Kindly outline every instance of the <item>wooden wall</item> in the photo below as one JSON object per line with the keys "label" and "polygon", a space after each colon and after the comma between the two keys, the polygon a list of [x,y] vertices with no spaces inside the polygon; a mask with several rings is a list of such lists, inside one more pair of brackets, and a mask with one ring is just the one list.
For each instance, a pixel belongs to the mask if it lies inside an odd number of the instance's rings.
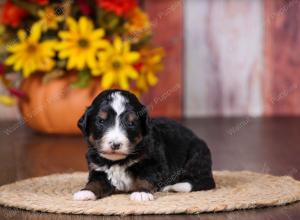
{"label": "wooden wall", "polygon": [[264,40],[265,44],[265,58],[266,65],[264,83],[264,113],[267,115],[300,115],[300,1],[296,0],[268,0],[264,2],[265,22],[265,36]]}
{"label": "wooden wall", "polygon": [[231,116],[246,115],[255,116],[300,115],[300,1],[296,0],[211,0],[186,0],[185,5],[185,70],[184,74],[185,78],[185,116],[206,116],[210,115]]}
{"label": "wooden wall", "polygon": [[166,55],[164,63],[164,71],[159,75],[160,77],[159,83],[145,95],[144,100],[145,104],[147,105],[150,112],[153,116],[158,116],[181,117],[183,111],[182,109],[183,83],[182,79],[183,57],[183,0],[163,0],[161,1],[145,0],[145,8],[149,14],[153,29],[154,36],[154,40],[157,45],[162,45],[166,51]]}
{"label": "wooden wall", "polygon": [[260,0],[213,0],[189,0],[185,2],[185,66],[185,112],[187,116],[202,116],[221,115],[225,116],[252,115],[262,115],[262,103],[261,85],[263,62],[263,8]]}

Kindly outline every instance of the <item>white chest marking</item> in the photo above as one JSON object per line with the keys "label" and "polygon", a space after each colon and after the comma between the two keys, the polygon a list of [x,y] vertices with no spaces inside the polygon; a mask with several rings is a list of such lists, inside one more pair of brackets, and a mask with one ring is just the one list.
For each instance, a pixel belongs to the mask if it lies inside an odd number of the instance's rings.
{"label": "white chest marking", "polygon": [[106,173],[108,179],[111,183],[117,190],[124,191],[128,191],[132,189],[133,179],[127,171],[126,173],[126,169],[133,164],[137,162],[138,161],[133,161],[130,163],[122,166],[118,165],[114,165],[108,168],[107,166],[101,166],[101,167],[93,163],[90,164],[90,168],[96,171],[102,171]]}
{"label": "white chest marking", "polygon": [[132,187],[132,183],[133,181],[126,171],[126,169],[127,167],[117,165],[113,165],[115,166],[112,166],[104,172],[108,173],[107,174],[107,176],[111,183],[113,185],[117,188],[116,189],[124,191],[129,191]]}

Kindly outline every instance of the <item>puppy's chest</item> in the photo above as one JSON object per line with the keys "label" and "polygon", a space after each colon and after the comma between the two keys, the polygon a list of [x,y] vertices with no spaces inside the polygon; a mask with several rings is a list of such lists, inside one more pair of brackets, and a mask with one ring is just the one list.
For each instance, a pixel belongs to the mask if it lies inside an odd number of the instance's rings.
{"label": "puppy's chest", "polygon": [[127,172],[127,167],[125,166],[113,165],[115,166],[112,166],[104,172],[107,174],[107,178],[116,189],[122,191],[128,191],[132,189],[133,183],[133,179],[131,175]]}
{"label": "puppy's chest", "polygon": [[128,166],[124,165],[125,166],[115,165],[108,167],[106,166],[100,167],[94,164],[92,164],[92,169],[96,170],[97,171],[102,171],[106,173],[107,175],[107,177],[110,182],[117,190],[122,191],[128,191],[132,190],[134,183],[134,179],[131,174],[127,171]]}

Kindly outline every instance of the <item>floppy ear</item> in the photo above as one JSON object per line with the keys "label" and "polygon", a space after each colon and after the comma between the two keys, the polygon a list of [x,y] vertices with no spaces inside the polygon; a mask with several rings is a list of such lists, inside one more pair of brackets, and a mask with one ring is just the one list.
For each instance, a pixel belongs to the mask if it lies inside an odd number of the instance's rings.
{"label": "floppy ear", "polygon": [[148,134],[149,130],[150,122],[150,118],[148,114],[147,108],[144,105],[141,111],[142,112],[141,115],[141,119],[142,131],[142,135],[144,136]]}
{"label": "floppy ear", "polygon": [[87,108],[85,112],[81,117],[78,122],[77,125],[80,129],[84,135],[85,136],[87,136],[89,132],[88,131],[88,117],[90,116],[92,109],[91,105],[90,107]]}

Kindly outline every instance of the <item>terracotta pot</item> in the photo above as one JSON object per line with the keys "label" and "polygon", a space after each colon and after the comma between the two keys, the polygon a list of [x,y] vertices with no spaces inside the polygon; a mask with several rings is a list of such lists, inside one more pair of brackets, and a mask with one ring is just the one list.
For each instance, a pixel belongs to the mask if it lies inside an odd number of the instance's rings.
{"label": "terracotta pot", "polygon": [[28,96],[28,98],[20,100],[19,104],[19,108],[24,120],[25,124],[37,131],[50,134],[78,134],[81,132],[77,127],[77,122],[85,110],[87,106],[89,106],[94,98],[102,91],[99,85],[99,79],[93,79],[88,88],[78,89],[70,88],[70,84],[76,80],[76,74],[66,74],[65,76],[54,79],[47,83],[43,83],[43,75],[33,75],[22,82],[21,88]]}

